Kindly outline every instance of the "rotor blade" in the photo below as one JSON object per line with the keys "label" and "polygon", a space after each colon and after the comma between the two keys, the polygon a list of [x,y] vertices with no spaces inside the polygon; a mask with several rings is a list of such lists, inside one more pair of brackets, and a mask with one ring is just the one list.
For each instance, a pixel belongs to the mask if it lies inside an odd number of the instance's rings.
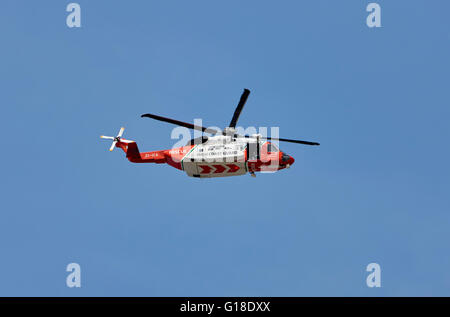
{"label": "rotor blade", "polygon": [[309,145],[316,145],[316,146],[320,145],[320,143],[307,141],[297,140],[287,139],[279,138],[265,137],[261,137],[261,139],[271,140],[278,141],[294,143]]}
{"label": "rotor blade", "polygon": [[[279,138],[265,137],[261,136],[260,138],[262,139],[269,140],[280,141],[294,143],[310,145],[321,145],[319,144],[321,143],[298,140],[287,139]],[[237,135],[236,133],[235,137],[254,138],[255,138],[254,136],[246,135]]]}
{"label": "rotor blade", "polygon": [[170,123],[181,126],[191,129],[202,131],[207,133],[216,134],[218,133],[218,131],[214,129],[202,127],[203,126],[198,126],[193,124],[180,121],[160,116],[151,114],[144,114],[140,116],[143,117],[148,117],[157,120]]}
{"label": "rotor blade", "polygon": [[118,132],[118,137],[122,137],[123,133],[125,129],[124,127],[121,127],[119,133]]}
{"label": "rotor blade", "polygon": [[113,142],[110,148],[110,151],[114,151],[113,150],[116,145],[117,141],[113,141]]}
{"label": "rotor blade", "polygon": [[114,140],[114,137],[101,135],[100,138],[105,139],[109,139]]}
{"label": "rotor blade", "polygon": [[229,127],[235,128],[241,112],[245,104],[250,93],[250,90],[246,89],[244,89],[244,91],[236,108],[233,116],[231,121],[229,125]]}

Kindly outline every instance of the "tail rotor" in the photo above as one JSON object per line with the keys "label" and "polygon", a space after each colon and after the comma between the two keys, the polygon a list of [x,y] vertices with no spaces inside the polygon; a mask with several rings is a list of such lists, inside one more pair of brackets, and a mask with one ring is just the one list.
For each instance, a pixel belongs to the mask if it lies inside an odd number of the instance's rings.
{"label": "tail rotor", "polygon": [[121,140],[121,138],[125,129],[124,127],[121,127],[117,136],[115,137],[101,135],[100,137],[103,139],[106,139],[113,140],[112,144],[109,150],[112,151],[113,151],[116,146],[117,142],[120,142]]}

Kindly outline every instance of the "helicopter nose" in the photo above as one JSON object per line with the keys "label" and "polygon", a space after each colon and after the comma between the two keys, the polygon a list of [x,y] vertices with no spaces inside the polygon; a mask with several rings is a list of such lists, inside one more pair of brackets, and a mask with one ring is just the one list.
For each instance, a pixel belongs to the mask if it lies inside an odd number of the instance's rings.
{"label": "helicopter nose", "polygon": [[292,165],[295,161],[295,159],[291,156],[289,156],[289,162],[288,160],[289,163],[287,164]]}
{"label": "helicopter nose", "polygon": [[282,153],[282,157],[281,159],[282,165],[292,165],[294,162],[295,161],[293,157],[290,156],[285,153]]}

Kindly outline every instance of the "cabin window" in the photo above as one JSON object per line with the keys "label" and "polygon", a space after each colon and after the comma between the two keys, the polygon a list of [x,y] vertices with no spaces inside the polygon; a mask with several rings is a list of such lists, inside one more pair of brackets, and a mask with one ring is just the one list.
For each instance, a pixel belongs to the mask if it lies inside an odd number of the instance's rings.
{"label": "cabin window", "polygon": [[275,152],[279,152],[279,149],[274,144],[270,143],[268,143],[267,146],[267,151],[268,153]]}
{"label": "cabin window", "polygon": [[255,142],[251,142],[253,143],[247,143],[247,160],[250,161],[255,161],[259,159],[259,143]]}

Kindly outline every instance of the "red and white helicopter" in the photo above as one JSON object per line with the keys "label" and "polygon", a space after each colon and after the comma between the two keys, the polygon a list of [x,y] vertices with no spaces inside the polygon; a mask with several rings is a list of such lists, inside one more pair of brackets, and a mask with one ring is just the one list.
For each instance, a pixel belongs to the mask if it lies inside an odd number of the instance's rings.
{"label": "red and white helicopter", "polygon": [[244,90],[229,126],[222,131],[151,114],[143,114],[142,116],[211,134],[214,136],[204,136],[193,139],[184,146],[171,149],[140,153],[135,141],[123,139],[123,126],[116,137],[106,136],[100,138],[113,140],[110,151],[117,147],[121,148],[126,154],[127,159],[134,163],[164,163],[186,172],[188,176],[203,178],[234,176],[250,173],[251,176],[255,176],[255,172],[276,171],[290,167],[294,162],[294,158],[279,150],[271,141],[279,141],[310,145],[319,145],[319,143],[306,141],[278,138],[265,137],[260,134],[246,135],[240,135],[236,133],[236,126],[238,119],[250,93],[248,89]]}

